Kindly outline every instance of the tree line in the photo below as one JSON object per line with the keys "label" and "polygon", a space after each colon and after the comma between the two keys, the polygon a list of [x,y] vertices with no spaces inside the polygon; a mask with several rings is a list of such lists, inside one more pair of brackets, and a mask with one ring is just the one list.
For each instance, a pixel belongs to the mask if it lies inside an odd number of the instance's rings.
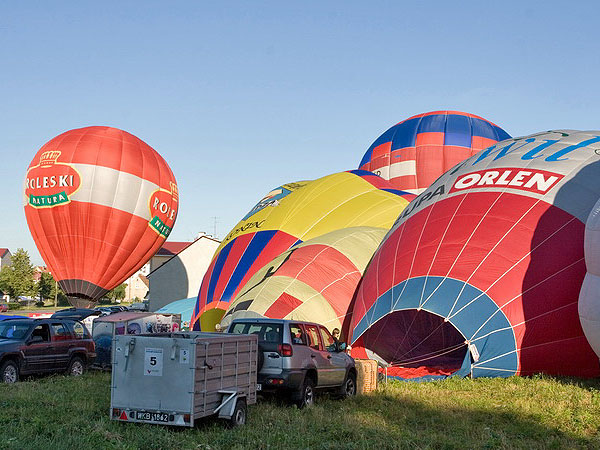
{"label": "tree line", "polygon": [[[40,279],[36,282],[34,278],[35,269],[31,262],[27,251],[20,247],[11,258],[13,264],[3,267],[0,271],[0,290],[9,295],[13,301],[20,296],[35,298],[39,296],[40,302],[51,299],[57,299],[58,305],[65,306],[69,304],[66,295],[55,281],[51,274],[46,272],[41,272]],[[125,292],[126,284],[122,284],[105,295],[109,300],[113,301],[125,298]]]}

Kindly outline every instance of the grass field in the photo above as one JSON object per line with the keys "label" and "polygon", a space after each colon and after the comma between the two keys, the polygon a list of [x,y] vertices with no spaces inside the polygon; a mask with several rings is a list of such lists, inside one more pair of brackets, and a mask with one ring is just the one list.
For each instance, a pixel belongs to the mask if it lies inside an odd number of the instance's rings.
{"label": "grass field", "polygon": [[118,423],[109,420],[110,390],[110,374],[91,372],[77,379],[60,376],[41,377],[11,385],[0,385],[0,449],[17,449],[202,449],[355,448],[359,449],[418,448],[600,448],[600,380],[579,380],[544,377],[499,379],[452,379],[418,384],[395,382],[382,386],[376,393],[343,402],[326,396],[319,397],[313,409],[301,410],[271,401],[263,401],[249,408],[248,425],[230,431],[218,420],[205,420],[194,429],[169,428],[160,426]]}

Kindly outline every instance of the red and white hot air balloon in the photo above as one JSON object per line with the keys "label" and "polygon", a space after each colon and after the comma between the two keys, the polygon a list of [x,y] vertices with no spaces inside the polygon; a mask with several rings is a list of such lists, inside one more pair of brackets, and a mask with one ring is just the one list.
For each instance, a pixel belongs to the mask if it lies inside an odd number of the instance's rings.
{"label": "red and white hot air balloon", "polygon": [[178,210],[178,191],[175,177],[164,159],[153,149],[137,137],[116,128],[95,126],[67,131],[46,143],[36,154],[29,166],[24,184],[24,208],[29,228],[42,257],[73,305],[90,305],[139,269],[160,248],[172,229]]}

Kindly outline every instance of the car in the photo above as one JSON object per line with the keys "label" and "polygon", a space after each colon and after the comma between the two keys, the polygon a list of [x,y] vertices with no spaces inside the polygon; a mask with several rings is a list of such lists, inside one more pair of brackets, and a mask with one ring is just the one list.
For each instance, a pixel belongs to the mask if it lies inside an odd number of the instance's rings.
{"label": "car", "polygon": [[344,352],[345,346],[336,341],[324,326],[316,323],[281,319],[254,318],[234,319],[227,328],[226,333],[243,334],[256,334],[258,338],[258,362],[257,387],[263,393],[278,393],[287,397],[300,408],[313,405],[316,391],[325,390],[334,390],[343,398],[354,396],[357,388],[356,381],[357,374],[354,359]]}
{"label": "car", "polygon": [[100,311],[102,317],[103,316],[109,315],[116,312],[109,307],[106,307],[102,306],[104,307],[96,307],[95,309],[96,311]]}
{"label": "car", "polygon": [[7,312],[8,312],[9,309],[7,304],[0,304],[0,313]]}
{"label": "car", "polygon": [[149,311],[148,304],[147,302],[139,302],[137,303],[132,303],[129,308],[129,311],[140,311],[145,312]]}
{"label": "car", "polygon": [[94,342],[85,326],[77,320],[60,318],[34,319],[26,318],[12,318],[0,322],[0,382],[11,383],[18,381],[21,376],[33,374],[55,372],[64,372],[75,376],[83,374],[88,364],[92,362],[96,355]]}

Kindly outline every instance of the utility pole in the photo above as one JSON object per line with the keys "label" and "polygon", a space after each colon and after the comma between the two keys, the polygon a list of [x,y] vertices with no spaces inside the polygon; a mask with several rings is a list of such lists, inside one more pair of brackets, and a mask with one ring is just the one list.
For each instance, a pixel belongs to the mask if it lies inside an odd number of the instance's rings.
{"label": "utility pole", "polygon": [[55,288],[54,305],[55,309],[57,306],[57,293],[58,289],[57,286],[57,282],[55,279]]}

